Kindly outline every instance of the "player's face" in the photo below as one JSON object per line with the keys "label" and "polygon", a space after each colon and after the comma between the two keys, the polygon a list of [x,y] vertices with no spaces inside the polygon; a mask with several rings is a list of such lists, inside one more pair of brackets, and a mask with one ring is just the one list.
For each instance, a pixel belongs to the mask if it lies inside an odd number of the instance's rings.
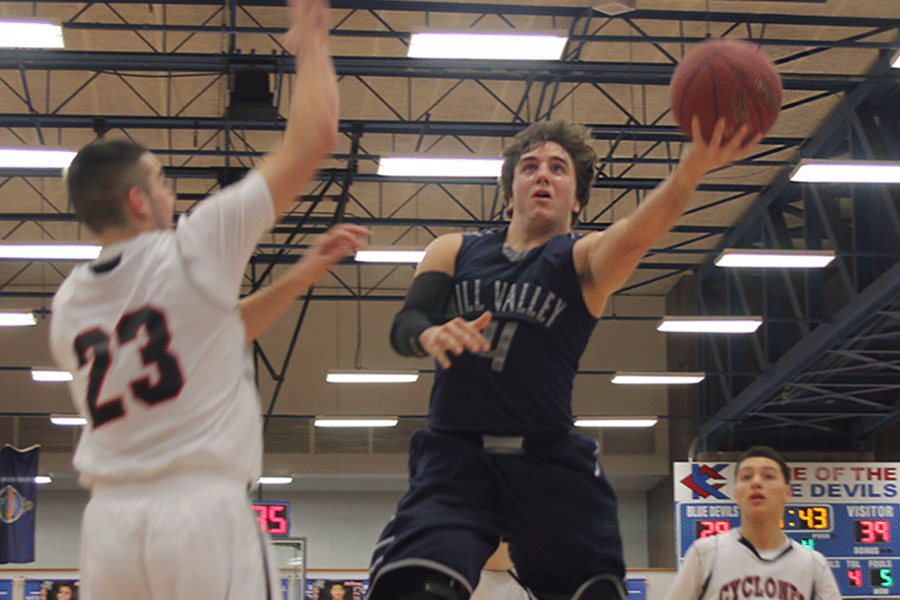
{"label": "player's face", "polygon": [[574,164],[568,152],[557,143],[548,141],[528,149],[522,154],[514,170],[512,189],[512,197],[509,201],[513,212],[513,219],[540,220],[549,220],[555,223],[564,223],[568,230],[573,214],[578,212],[579,204],[576,198],[577,187]]}
{"label": "player's face", "polygon": [[72,590],[67,586],[61,586],[58,590],[56,596],[57,600],[72,600]]}
{"label": "player's face", "polygon": [[345,593],[345,591],[342,585],[336,584],[331,587],[331,596],[332,600],[343,600]]}
{"label": "player's face", "polygon": [[791,487],[785,480],[779,464],[770,458],[762,457],[750,457],[741,462],[736,477],[734,492],[735,500],[744,516],[753,515],[777,515],[780,519],[783,514],[784,506],[792,496]]}
{"label": "player's face", "polygon": [[150,215],[154,229],[167,229],[173,226],[174,205],[176,197],[166,183],[165,177],[162,167],[157,158],[150,153],[146,153],[141,159],[149,174],[147,185]]}

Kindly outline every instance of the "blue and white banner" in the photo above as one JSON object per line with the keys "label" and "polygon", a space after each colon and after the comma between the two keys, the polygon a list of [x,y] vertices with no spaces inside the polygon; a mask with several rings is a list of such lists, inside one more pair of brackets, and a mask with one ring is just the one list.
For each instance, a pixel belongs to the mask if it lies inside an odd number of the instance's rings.
{"label": "blue and white banner", "polygon": [[0,563],[26,563],[35,561],[35,527],[36,487],[34,480],[38,471],[39,447],[35,446],[25,450],[19,450],[8,445],[0,449]]}

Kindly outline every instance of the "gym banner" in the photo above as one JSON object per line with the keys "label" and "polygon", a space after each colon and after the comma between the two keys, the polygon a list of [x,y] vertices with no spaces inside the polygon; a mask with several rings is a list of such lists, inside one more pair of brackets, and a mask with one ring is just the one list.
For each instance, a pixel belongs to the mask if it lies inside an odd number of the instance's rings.
{"label": "gym banner", "polygon": [[25,450],[19,450],[6,444],[0,451],[0,564],[11,563],[26,563],[35,561],[35,525],[36,487],[34,480],[38,471],[39,445]]}

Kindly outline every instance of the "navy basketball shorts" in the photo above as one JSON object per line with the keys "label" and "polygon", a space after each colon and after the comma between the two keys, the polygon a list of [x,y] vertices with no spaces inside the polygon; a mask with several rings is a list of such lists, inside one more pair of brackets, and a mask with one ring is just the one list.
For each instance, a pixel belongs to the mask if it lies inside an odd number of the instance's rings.
{"label": "navy basketball shorts", "polygon": [[577,434],[525,438],[519,453],[499,453],[482,447],[482,436],[419,430],[412,436],[409,461],[410,489],[400,501],[396,514],[388,523],[376,547],[369,575],[374,589],[380,574],[404,567],[427,566],[458,579],[471,592],[477,584],[483,564],[495,550],[501,537],[509,543],[511,557],[521,581],[536,593],[573,594],[583,582],[598,574],[610,574],[624,580],[624,566],[615,495],[597,461],[597,441]]}

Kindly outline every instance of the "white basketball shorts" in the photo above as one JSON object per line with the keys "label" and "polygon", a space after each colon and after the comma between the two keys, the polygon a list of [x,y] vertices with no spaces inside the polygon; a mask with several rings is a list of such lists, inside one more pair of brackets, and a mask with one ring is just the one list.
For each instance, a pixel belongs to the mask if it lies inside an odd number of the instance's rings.
{"label": "white basketball shorts", "polygon": [[235,481],[194,474],[166,478],[151,482],[105,484],[95,487],[83,515],[80,555],[81,600],[196,600],[202,597],[229,600],[280,600],[281,593],[271,542],[261,531],[250,505],[246,485]]}

